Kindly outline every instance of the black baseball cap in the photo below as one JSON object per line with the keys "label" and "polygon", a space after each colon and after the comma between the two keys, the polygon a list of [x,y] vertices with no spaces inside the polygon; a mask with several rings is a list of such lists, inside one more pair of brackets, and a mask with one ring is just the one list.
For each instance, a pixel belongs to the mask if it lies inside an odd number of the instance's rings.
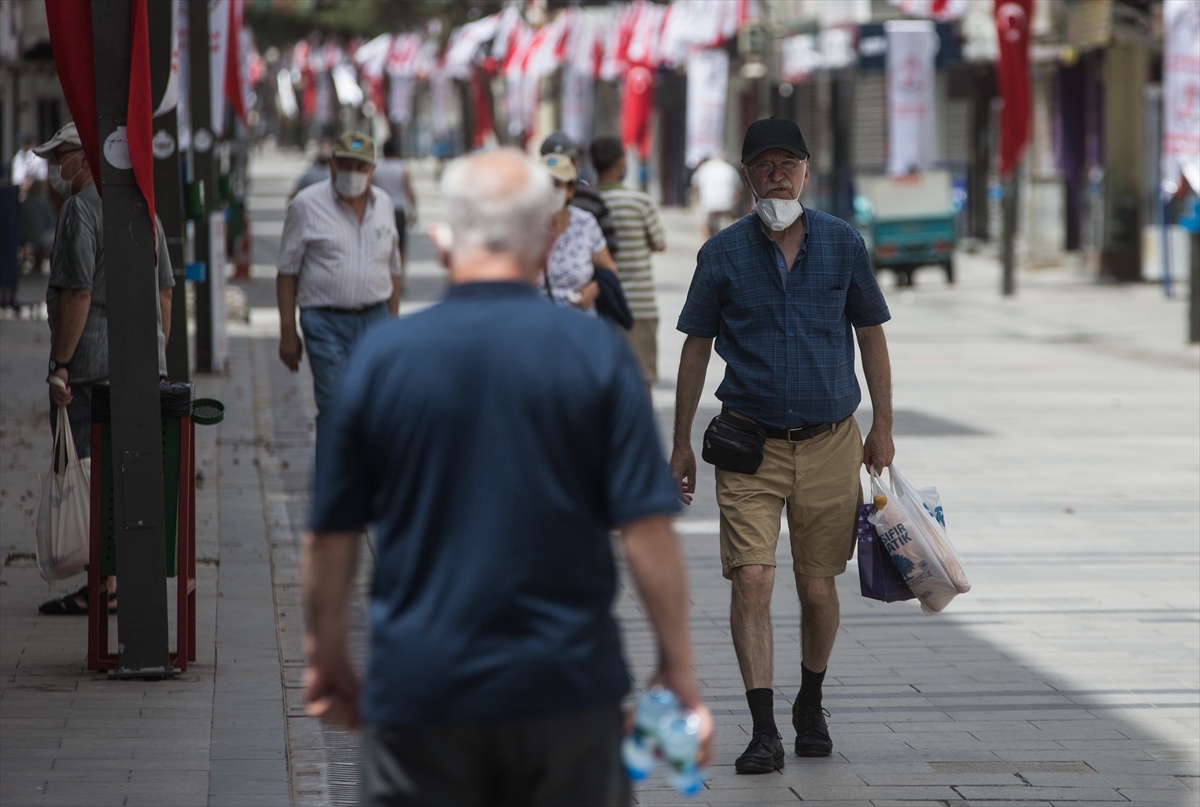
{"label": "black baseball cap", "polygon": [[747,131],[743,142],[742,163],[747,164],[766,151],[773,149],[784,149],[794,154],[801,159],[807,159],[809,154],[799,127],[795,122],[789,119],[773,117],[759,120],[751,124]]}
{"label": "black baseball cap", "polygon": [[566,154],[575,160],[581,155],[581,150],[578,144],[564,132],[560,130],[552,133],[544,140],[540,148],[540,155],[559,153]]}

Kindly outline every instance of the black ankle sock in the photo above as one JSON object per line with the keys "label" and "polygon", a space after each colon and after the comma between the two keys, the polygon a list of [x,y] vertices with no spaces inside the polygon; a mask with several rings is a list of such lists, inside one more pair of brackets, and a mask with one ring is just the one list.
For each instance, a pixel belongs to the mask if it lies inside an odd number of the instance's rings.
{"label": "black ankle sock", "polygon": [[773,735],[778,733],[773,712],[773,690],[769,688],[757,688],[746,691],[746,696],[750,709],[753,721],[753,733],[757,734],[769,730]]}
{"label": "black ankle sock", "polygon": [[802,665],[802,684],[797,699],[798,706],[807,707],[822,707],[822,686],[825,675],[825,671],[818,673],[813,672]]}

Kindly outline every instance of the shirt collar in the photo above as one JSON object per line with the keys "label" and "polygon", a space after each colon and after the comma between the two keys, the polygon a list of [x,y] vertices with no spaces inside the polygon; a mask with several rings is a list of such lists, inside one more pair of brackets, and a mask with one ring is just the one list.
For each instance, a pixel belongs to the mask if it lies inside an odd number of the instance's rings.
{"label": "shirt collar", "polygon": [[536,296],[540,293],[533,285],[519,281],[476,281],[449,286],[445,299],[450,300],[471,300],[484,298],[503,297]]}
{"label": "shirt collar", "polygon": [[[800,217],[805,223],[805,227],[800,250],[797,256],[797,260],[806,253],[807,243],[810,234],[811,228],[807,218],[807,206],[802,206],[802,211]],[[779,245],[769,237],[761,219],[757,214],[751,211],[758,226],[758,230],[766,242],[775,249],[779,251]]]}

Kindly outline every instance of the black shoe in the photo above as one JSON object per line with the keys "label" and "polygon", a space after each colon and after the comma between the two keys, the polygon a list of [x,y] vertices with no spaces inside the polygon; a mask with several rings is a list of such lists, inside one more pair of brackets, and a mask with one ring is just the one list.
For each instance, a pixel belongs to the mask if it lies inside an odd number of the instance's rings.
{"label": "black shoe", "polygon": [[804,707],[796,703],[793,707],[793,725],[797,733],[795,752],[798,757],[818,757],[829,756],[832,752],[833,746],[825,718],[830,714],[821,707]]}
{"label": "black shoe", "polygon": [[753,735],[750,743],[745,751],[737,759],[735,763],[735,769],[738,774],[762,774],[771,773],[784,767],[784,752],[780,734],[768,731],[764,731]]}

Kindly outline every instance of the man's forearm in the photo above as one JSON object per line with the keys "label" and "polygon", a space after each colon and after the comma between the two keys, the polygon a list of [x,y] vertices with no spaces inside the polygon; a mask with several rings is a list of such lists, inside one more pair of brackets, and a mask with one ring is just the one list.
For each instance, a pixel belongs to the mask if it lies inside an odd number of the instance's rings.
{"label": "man's forearm", "polygon": [[164,338],[164,345],[168,343],[171,333],[172,318],[171,317],[173,290],[169,288],[159,290],[159,298],[160,312],[162,327],[162,331]]}
{"label": "man's forearm", "polygon": [[276,283],[277,300],[280,316],[281,335],[295,335],[297,332],[295,308],[297,281],[297,276],[282,274],[277,274]]}
{"label": "man's forearm", "polygon": [[307,637],[310,648],[320,656],[327,657],[344,650],[346,604],[357,566],[359,531],[322,533],[306,532],[303,538],[302,546],[301,569]]}
{"label": "man's forearm", "polygon": [[882,326],[873,326],[857,330],[862,359],[863,369],[872,403],[873,423],[891,428],[893,420],[892,395],[892,385],[888,349]]}
{"label": "man's forearm", "polygon": [[674,431],[674,443],[677,447],[690,445],[692,426],[703,389],[713,340],[687,336],[682,351],[677,384]]}
{"label": "man's forearm", "polygon": [[622,525],[621,530],[627,565],[646,610],[648,618],[658,638],[663,668],[686,670],[691,666],[692,658],[688,622],[688,606],[685,563],[678,540],[667,516],[657,516]]}
{"label": "man's forearm", "polygon": [[90,308],[91,295],[89,291],[59,288],[54,337],[51,348],[51,358],[61,363],[67,363],[73,356],[85,326]]}
{"label": "man's forearm", "polygon": [[388,309],[392,317],[398,316],[403,289],[404,281],[404,275],[391,275],[392,287],[392,291],[388,303]]}

